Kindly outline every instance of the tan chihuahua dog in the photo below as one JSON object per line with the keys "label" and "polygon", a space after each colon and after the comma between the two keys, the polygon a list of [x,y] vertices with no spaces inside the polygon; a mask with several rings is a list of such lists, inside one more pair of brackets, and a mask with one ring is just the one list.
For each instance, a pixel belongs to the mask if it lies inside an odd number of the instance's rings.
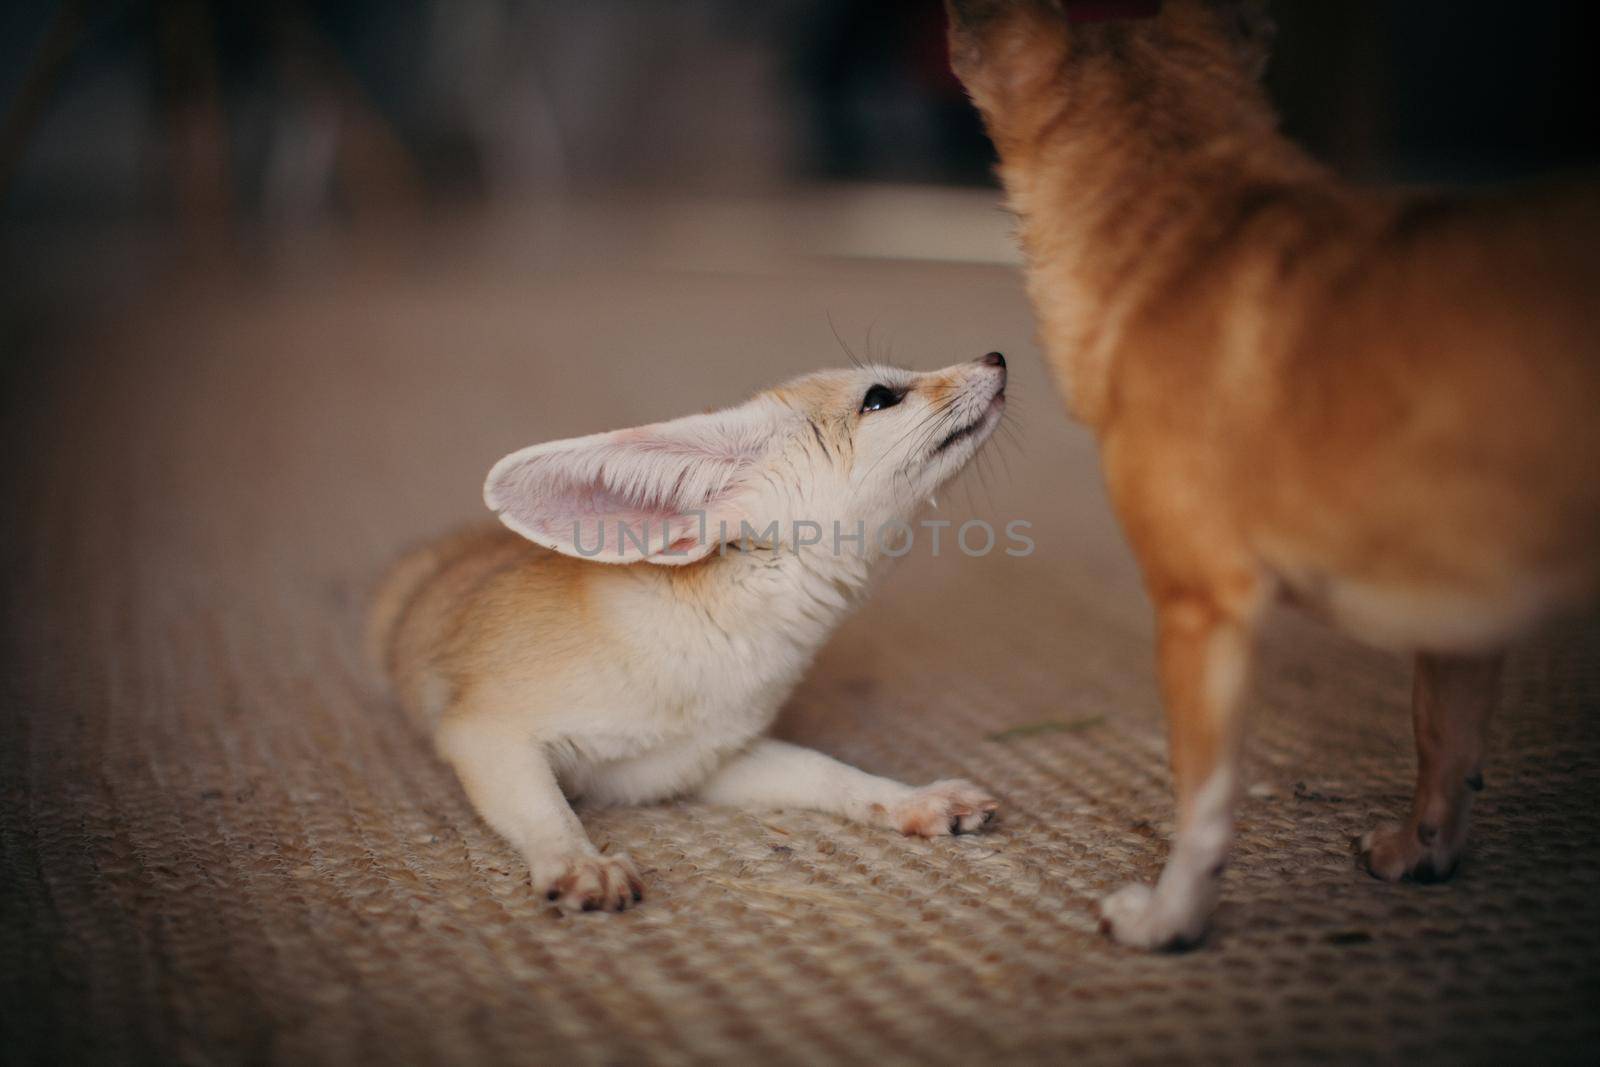
{"label": "tan chihuahua dog", "polygon": [[1034,0],[949,0],[952,60],[999,150],[1001,179],[1017,217],[1043,346],[1070,408],[1098,434],[1110,496],[1142,567],[1157,615],[1159,664],[1179,811],[1176,840],[1157,886],[1129,886],[1103,901],[1104,926],[1121,942],[1156,947],[1190,944],[1204,933],[1232,830],[1241,728],[1238,714],[1256,625],[1273,596],[1284,594],[1370,641],[1417,654],[1413,709],[1420,773],[1406,825],[1378,827],[1359,842],[1364,866],[1381,879],[1447,877],[1461,857],[1504,645],[1537,619],[1592,598],[1600,575],[1600,199],[1587,187],[1476,197],[1359,189],[1342,182],[1275,132],[1275,116],[1257,80],[1266,56],[1259,6],[1226,0],[1119,3]]}
{"label": "tan chihuahua dog", "polygon": [[750,809],[809,807],[928,838],[978,830],[994,813],[997,802],[969,782],[948,779],[918,789],[856,770],[819,753],[761,736],[822,644],[858,599],[886,542],[897,553],[913,510],[968,462],[1002,417],[1006,376],[1004,357],[994,354],[931,374],[873,367],[813,373],[724,411],[531,447],[506,456],[489,472],[484,499],[507,527],[468,531],[402,559],[382,586],[374,605],[369,640],[409,713],[429,730],[486,822],[524,854],[535,889],[565,909],[621,909],[642,898],[642,880],[626,855],[600,853],[587,838],[567,799],[628,805],[681,796]]}

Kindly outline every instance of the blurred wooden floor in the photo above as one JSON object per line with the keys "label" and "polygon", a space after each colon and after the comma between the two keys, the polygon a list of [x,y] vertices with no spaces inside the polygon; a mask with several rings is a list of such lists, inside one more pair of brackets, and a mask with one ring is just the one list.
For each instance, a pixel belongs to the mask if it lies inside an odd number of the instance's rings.
{"label": "blurred wooden floor", "polygon": [[[1591,1061],[1600,1050],[1600,840],[1594,821],[1600,750],[1600,626],[1569,624],[1532,641],[1513,657],[1470,858],[1452,884],[1384,886],[1356,871],[1347,841],[1408,799],[1412,764],[1406,666],[1285,613],[1271,622],[1256,692],[1241,838],[1213,938],[1198,952],[1163,958],[1120,950],[1096,935],[1092,901],[1117,885],[1158,871],[1171,821],[1145,603],[1102,493],[1091,441],[1066,421],[1042,374],[1018,277],[1008,267],[862,258],[787,258],[756,270],[693,260],[524,268],[460,253],[152,286],[114,307],[46,316],[12,305],[4,374],[6,662],[0,737],[0,1006],[7,1062],[839,1062],[1502,1061],[1516,1055]],[[584,814],[593,837],[630,851],[646,870],[652,896],[636,912],[559,918],[529,895],[517,856],[479,824],[456,784],[359,666],[359,615],[369,583],[401,546],[479,515],[483,471],[511,447],[728,404],[785,375],[842,361],[828,319],[851,344],[927,368],[999,348],[1010,356],[1025,447],[999,447],[941,506],[944,517],[1033,522],[1033,557],[912,554],[831,645],[786,712],[781,732],[869,769],[915,781],[966,774],[1004,798],[1005,822],[983,838],[920,843],[798,811],[757,818],[684,804]]]}

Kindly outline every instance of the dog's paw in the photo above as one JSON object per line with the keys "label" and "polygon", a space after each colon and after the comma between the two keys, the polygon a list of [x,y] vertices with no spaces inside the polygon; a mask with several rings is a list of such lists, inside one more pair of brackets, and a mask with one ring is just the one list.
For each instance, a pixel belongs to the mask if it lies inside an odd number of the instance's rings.
{"label": "dog's paw", "polygon": [[914,790],[909,796],[885,810],[885,822],[905,835],[931,837],[976,832],[992,820],[998,808],[998,802],[980,788],[962,779],[938,781]]}
{"label": "dog's paw", "polygon": [[625,854],[608,855],[576,853],[552,858],[531,864],[531,883],[535,892],[565,911],[622,911],[643,899],[643,883],[633,863]]}
{"label": "dog's paw", "polygon": [[1453,875],[1460,857],[1460,843],[1446,840],[1446,834],[1415,830],[1408,825],[1386,823],[1368,832],[1356,841],[1359,863],[1371,876],[1388,881],[1410,880],[1420,883],[1432,883],[1447,879]]}
{"label": "dog's paw", "polygon": [[1204,937],[1207,919],[1204,909],[1174,908],[1149,886],[1141,884],[1129,884],[1112,893],[1100,902],[1101,921],[1100,929],[1119,943],[1136,948],[1177,951],[1192,947]]}

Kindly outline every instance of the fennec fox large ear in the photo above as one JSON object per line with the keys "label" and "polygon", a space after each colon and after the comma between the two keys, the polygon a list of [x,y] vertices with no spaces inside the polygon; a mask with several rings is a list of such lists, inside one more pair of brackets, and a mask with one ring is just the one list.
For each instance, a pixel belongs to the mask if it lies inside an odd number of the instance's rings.
{"label": "fennec fox large ear", "polygon": [[773,415],[749,403],[741,407],[656,424],[532,446],[507,455],[492,467],[484,487],[485,502],[509,528],[538,544],[569,555],[610,563],[648,562],[681,565],[704,557],[721,543],[720,529],[727,528],[730,540],[737,538],[742,520],[749,520],[750,474],[775,433]]}

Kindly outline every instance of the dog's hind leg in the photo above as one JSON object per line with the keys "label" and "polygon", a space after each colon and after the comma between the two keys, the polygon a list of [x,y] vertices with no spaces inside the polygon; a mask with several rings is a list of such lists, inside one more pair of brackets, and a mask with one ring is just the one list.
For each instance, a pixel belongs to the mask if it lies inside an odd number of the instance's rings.
{"label": "dog's hind leg", "polygon": [[1242,695],[1251,659],[1253,618],[1229,612],[1208,600],[1186,597],[1158,603],[1159,668],[1169,727],[1170,756],[1178,804],[1178,827],[1169,858],[1156,886],[1128,885],[1102,901],[1102,928],[1120,942],[1144,948],[1183,948],[1201,939],[1217,899],[1219,882],[1233,830],[1233,814],[1238,785]]}
{"label": "dog's hind leg", "polygon": [[1365,834],[1359,842],[1361,864],[1373,875],[1386,880],[1410,878],[1423,883],[1450,877],[1465,848],[1472,794],[1483,787],[1481,768],[1485,728],[1498,696],[1502,656],[1456,657],[1422,654],[1417,657],[1413,693],[1413,723],[1418,756],[1417,782],[1411,814],[1404,826],[1386,825]]}

